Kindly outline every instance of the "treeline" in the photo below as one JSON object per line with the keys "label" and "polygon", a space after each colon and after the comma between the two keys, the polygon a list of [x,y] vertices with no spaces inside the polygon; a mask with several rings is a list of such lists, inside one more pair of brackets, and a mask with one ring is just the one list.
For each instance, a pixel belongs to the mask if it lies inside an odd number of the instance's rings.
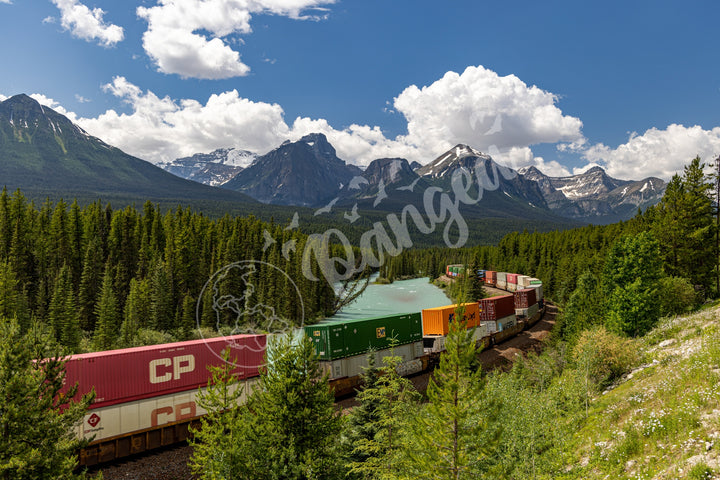
{"label": "treeline", "polygon": [[[302,274],[302,253],[307,237],[301,233],[249,217],[222,217],[215,220],[181,207],[165,213],[148,201],[140,211],[134,207],[115,209],[98,201],[81,208],[75,203],[46,201],[38,208],[18,191],[10,195],[5,189],[0,196],[0,317],[17,318],[22,331],[27,331],[32,323],[38,322],[51,330],[54,338],[70,352],[107,349],[191,338],[199,320],[201,327],[234,329],[239,314],[231,308],[222,308],[214,300],[228,294],[241,299],[244,305],[272,305],[274,315],[295,321],[312,319],[332,313],[336,296],[327,283],[307,281]],[[207,297],[198,302],[198,297],[214,273],[233,263],[252,260],[250,267],[213,279],[221,281],[204,290]]]}

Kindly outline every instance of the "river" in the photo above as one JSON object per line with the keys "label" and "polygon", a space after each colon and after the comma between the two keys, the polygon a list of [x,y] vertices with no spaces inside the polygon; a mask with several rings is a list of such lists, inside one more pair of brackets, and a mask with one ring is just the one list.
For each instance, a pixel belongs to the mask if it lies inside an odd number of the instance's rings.
{"label": "river", "polygon": [[353,319],[414,312],[418,312],[423,309],[447,305],[452,303],[442,290],[431,283],[425,277],[411,280],[396,281],[391,284],[382,285],[378,284],[370,284],[362,294],[353,302],[336,315],[329,317],[326,321]]}

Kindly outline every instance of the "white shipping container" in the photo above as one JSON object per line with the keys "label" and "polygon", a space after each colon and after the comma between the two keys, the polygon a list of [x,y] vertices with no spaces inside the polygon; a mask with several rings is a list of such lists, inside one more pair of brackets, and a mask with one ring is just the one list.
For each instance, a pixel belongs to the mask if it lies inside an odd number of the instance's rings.
{"label": "white shipping container", "polygon": [[530,281],[531,277],[524,275],[520,275],[518,278],[518,285],[520,285],[522,287],[527,287],[529,284],[530,286]]}
{"label": "white shipping container", "polygon": [[506,289],[507,285],[506,280],[502,279],[504,280],[497,280],[496,283],[497,288],[502,289]]}
{"label": "white shipping container", "polygon": [[[320,365],[322,369],[329,372],[332,379],[346,377],[351,377],[363,374],[369,366],[368,361],[368,354],[366,353],[331,361],[321,361]],[[411,361],[424,354],[423,343],[422,341],[412,343],[398,346],[394,350],[390,349],[381,350],[374,352],[376,367],[384,366],[383,359],[390,356],[395,356],[400,357],[402,363]]]}
{"label": "white shipping container", "polygon": [[[90,438],[94,436],[94,441],[101,440],[184,420],[193,418],[208,413],[197,403],[198,395],[198,389],[107,406],[88,410],[82,422],[77,426],[76,431],[78,438]],[[255,377],[242,383],[244,390],[238,402],[244,403],[252,389],[256,387],[259,380]]]}
{"label": "white shipping container", "polygon": [[538,302],[543,299],[543,288],[542,284],[537,284],[533,285],[529,285],[528,288],[534,288],[536,291],[536,299]]}
{"label": "white shipping container", "polygon": [[497,326],[495,321],[479,321],[480,324],[478,328],[479,331],[482,331],[482,336],[486,336],[496,332],[497,330]]}
{"label": "white shipping container", "polygon": [[506,287],[508,291],[513,292],[517,291],[518,289],[518,284],[508,283],[507,283]]}
{"label": "white shipping container", "polygon": [[516,309],[516,314],[517,316],[521,316],[529,318],[535,315],[539,310],[539,305],[536,303],[528,308],[522,309]]}
{"label": "white shipping container", "polygon": [[497,326],[497,331],[502,331],[512,327],[516,325],[516,316],[513,314],[496,320]]}

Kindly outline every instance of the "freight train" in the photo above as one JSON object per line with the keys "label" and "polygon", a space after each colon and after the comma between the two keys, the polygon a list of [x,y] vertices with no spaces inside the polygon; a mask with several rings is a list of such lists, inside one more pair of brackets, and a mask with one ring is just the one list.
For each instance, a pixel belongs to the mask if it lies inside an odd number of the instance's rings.
{"label": "freight train", "polygon": [[[248,396],[257,383],[263,361],[267,338],[265,334],[241,335],[84,354],[70,356],[66,363],[66,386],[78,384],[78,396],[95,389],[96,396],[83,420],[77,427],[77,436],[93,440],[79,454],[79,465],[89,466],[183,441],[189,437],[189,426],[197,424],[200,417],[207,413],[197,402],[198,393],[211,377],[207,367],[222,365],[222,351],[229,346],[235,375],[244,382],[243,398]],[[375,365],[382,365],[382,358],[392,355],[399,357],[398,373],[406,376],[425,371],[435,364],[444,349],[445,340],[456,314],[456,304],[412,313],[343,321],[325,321],[304,327],[304,334],[312,338],[321,367],[328,372],[336,397],[350,394],[361,384],[361,375],[368,364],[368,352],[375,356]],[[463,315],[468,328],[472,328],[480,350],[513,336],[537,322],[544,312],[542,281],[524,275],[482,270],[475,273],[488,285],[512,292],[464,304]],[[454,266],[457,276],[466,273],[466,266]]]}

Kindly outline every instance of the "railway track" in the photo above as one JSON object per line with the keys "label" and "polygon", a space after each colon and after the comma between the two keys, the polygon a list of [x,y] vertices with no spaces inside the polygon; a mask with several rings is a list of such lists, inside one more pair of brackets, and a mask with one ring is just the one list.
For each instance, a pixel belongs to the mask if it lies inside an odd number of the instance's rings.
{"label": "railway track", "polygon": [[[104,480],[195,480],[188,465],[193,449],[188,445],[175,445],[111,463],[89,470],[93,472],[102,472]],[[541,350],[543,341],[548,337],[555,322],[558,308],[548,303],[544,316],[534,326],[503,342],[481,352],[479,357],[484,369],[488,370],[499,369],[508,370],[518,355]],[[411,377],[411,381],[418,391],[424,391],[433,372],[425,372]],[[338,406],[344,410],[350,409],[357,404],[353,396],[337,401]],[[488,288],[491,294],[495,294],[494,289]],[[496,291],[506,293],[500,289]]]}

